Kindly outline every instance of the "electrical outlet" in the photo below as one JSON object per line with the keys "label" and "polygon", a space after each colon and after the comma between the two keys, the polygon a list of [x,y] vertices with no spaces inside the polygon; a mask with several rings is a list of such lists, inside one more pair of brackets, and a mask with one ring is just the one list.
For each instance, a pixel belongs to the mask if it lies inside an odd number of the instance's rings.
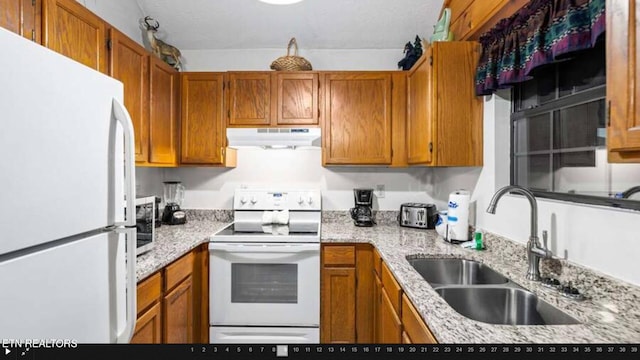
{"label": "electrical outlet", "polygon": [[377,186],[376,184],[376,188],[375,195],[379,198],[384,198],[385,196],[385,185],[383,184],[378,184]]}

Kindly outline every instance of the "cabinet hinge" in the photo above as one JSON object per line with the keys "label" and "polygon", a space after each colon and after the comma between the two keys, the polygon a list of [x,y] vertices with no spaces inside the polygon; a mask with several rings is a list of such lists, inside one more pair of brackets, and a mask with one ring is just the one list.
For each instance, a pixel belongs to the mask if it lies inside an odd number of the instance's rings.
{"label": "cabinet hinge", "polygon": [[112,50],[112,41],[111,39],[107,39],[106,44],[108,50]]}
{"label": "cabinet hinge", "polygon": [[229,119],[230,117],[230,109],[228,109],[227,116]]}
{"label": "cabinet hinge", "polygon": [[32,0],[31,3],[32,1],[32,6],[34,6],[35,8],[36,4],[36,0]]}
{"label": "cabinet hinge", "polygon": [[611,100],[607,101],[607,126],[608,128],[611,124]]}
{"label": "cabinet hinge", "polygon": [[430,56],[429,60],[429,64],[432,65],[433,65],[433,56]]}
{"label": "cabinet hinge", "polygon": [[433,152],[433,144],[431,141],[429,144],[429,152]]}
{"label": "cabinet hinge", "polygon": [[35,42],[36,40],[36,34],[35,29],[32,29],[31,32],[31,40]]}

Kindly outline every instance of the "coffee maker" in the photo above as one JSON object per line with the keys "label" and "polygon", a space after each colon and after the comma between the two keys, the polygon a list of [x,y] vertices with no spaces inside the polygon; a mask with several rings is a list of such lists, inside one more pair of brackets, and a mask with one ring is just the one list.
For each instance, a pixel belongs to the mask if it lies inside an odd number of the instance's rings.
{"label": "coffee maker", "polygon": [[355,207],[350,209],[350,213],[355,225],[362,227],[369,227],[374,226],[375,222],[373,218],[372,208],[373,194],[374,189],[354,189],[354,195]]}
{"label": "coffee maker", "polygon": [[169,181],[167,182],[163,182],[164,194],[164,201],[165,205],[162,217],[162,223],[170,225],[186,224],[186,214],[180,207],[184,198],[184,188],[179,181]]}

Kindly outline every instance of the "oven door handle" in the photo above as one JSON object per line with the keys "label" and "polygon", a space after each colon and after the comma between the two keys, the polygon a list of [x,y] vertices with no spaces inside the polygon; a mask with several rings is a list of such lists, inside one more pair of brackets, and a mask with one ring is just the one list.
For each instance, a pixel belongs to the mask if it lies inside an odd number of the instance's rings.
{"label": "oven door handle", "polygon": [[235,253],[287,253],[320,252],[320,244],[272,244],[274,243],[266,244],[241,244],[219,243],[212,243],[209,244],[209,250],[213,251]]}

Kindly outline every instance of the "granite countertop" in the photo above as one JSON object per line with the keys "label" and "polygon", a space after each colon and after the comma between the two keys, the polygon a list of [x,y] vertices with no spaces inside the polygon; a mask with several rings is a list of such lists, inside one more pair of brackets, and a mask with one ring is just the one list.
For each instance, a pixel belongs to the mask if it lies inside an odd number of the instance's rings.
{"label": "granite countertop", "polygon": [[[564,297],[555,291],[544,287],[538,282],[530,281],[525,278],[527,266],[525,245],[491,234],[485,234],[484,242],[487,249],[482,251],[466,249],[446,242],[433,230],[425,230],[400,227],[394,221],[378,221],[378,225],[368,228],[356,227],[351,220],[343,216],[332,218],[323,215],[321,242],[363,242],[373,244],[425,321],[439,343],[640,343],[640,288],[563,260],[541,260],[541,272],[543,276],[551,274],[562,282],[571,281],[588,299],[583,301],[576,301]],[[425,257],[445,257],[470,259],[484,263],[521,286],[533,292],[546,302],[562,310],[582,323],[574,325],[497,325],[475,321],[461,315],[450,307],[406,260],[407,254]]]}
{"label": "granite countertop", "polygon": [[[481,251],[465,249],[448,243],[438,236],[435,231],[405,228],[396,225],[394,214],[377,214],[377,226],[366,228],[356,227],[348,216],[338,212],[323,214],[321,242],[370,243],[377,248],[383,259],[440,343],[640,343],[640,288],[563,260],[541,260],[541,271],[544,276],[550,274],[563,282],[570,282],[589,298],[581,302],[568,299],[553,291],[525,278],[527,265],[525,245],[491,234],[485,234],[486,250]],[[521,286],[537,294],[540,298],[564,311],[582,323],[577,325],[527,326],[497,325],[478,322],[465,317],[453,310],[413,268],[406,259],[407,255],[430,257],[447,257],[471,259],[484,263]],[[164,225],[156,229],[156,245],[154,249],[137,257],[137,281],[142,280],[208,240],[210,236],[231,222],[231,211],[213,210],[188,213],[188,224],[171,226]]]}
{"label": "granite countertop", "polygon": [[192,211],[187,211],[187,223],[183,225],[162,225],[156,229],[156,243],[153,249],[137,257],[136,268],[136,277],[138,282],[145,279],[150,275],[169,264],[201,244],[209,241],[210,236],[227,225],[232,222],[231,212],[223,210],[213,210],[211,211],[200,211],[196,212]]}

